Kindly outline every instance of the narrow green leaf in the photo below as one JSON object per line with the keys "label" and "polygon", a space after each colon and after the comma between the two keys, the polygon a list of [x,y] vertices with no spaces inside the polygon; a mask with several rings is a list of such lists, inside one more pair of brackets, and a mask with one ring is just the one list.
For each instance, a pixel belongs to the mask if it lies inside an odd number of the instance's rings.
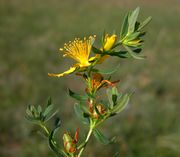
{"label": "narrow green leaf", "polygon": [[131,34],[126,37],[126,41],[131,41],[138,38],[138,36],[142,33],[140,32],[135,32]]}
{"label": "narrow green leaf", "polygon": [[129,14],[130,13],[126,14],[125,19],[124,17],[123,23],[121,28],[120,39],[123,40],[126,35],[128,31],[128,20]]}
{"label": "narrow green leaf", "polygon": [[114,107],[117,103],[117,99],[119,95],[118,91],[116,87],[113,87],[112,90],[112,97],[113,105]]}
{"label": "narrow green leaf", "polygon": [[80,104],[76,103],[74,106],[75,113],[82,123],[87,124],[89,124],[89,120],[87,116],[87,118],[84,117],[84,112],[81,107]]}
{"label": "narrow green leaf", "polygon": [[111,109],[113,108],[112,93],[112,90],[111,89],[107,89],[106,92],[108,97],[109,103],[109,107],[108,105],[109,109]]}
{"label": "narrow green leaf", "polygon": [[52,103],[52,101],[51,97],[49,97],[47,102],[47,106],[51,105]]}
{"label": "narrow green leaf", "polygon": [[33,116],[31,111],[30,110],[30,105],[29,105],[26,110],[27,115],[31,117]]}
{"label": "narrow green leaf", "polygon": [[58,113],[58,110],[56,110],[56,111],[52,113],[53,112],[49,112],[43,120],[45,122],[47,122],[48,121]]}
{"label": "narrow green leaf", "polygon": [[127,46],[124,45],[125,49],[129,52],[130,56],[131,56],[136,59],[144,59],[145,57],[141,55],[137,54],[134,52],[132,51],[134,50],[132,50]]}
{"label": "narrow green leaf", "polygon": [[48,106],[43,113],[43,115],[46,117],[51,111],[52,113],[52,111],[54,108],[54,104],[52,104]]}
{"label": "narrow green leaf", "polygon": [[88,97],[87,95],[82,95],[75,93],[69,89],[69,95],[79,101],[85,101],[89,98]]}
{"label": "narrow green leaf", "polygon": [[56,143],[54,139],[54,136],[57,131],[59,127],[56,128],[50,133],[48,141],[49,145],[49,147],[53,150],[51,151],[55,152],[58,157],[64,157],[64,155],[68,155],[64,152],[59,150]]}
{"label": "narrow green leaf", "polygon": [[32,123],[37,124],[41,123],[40,122],[40,119],[38,118],[27,116],[25,116],[26,119]]}
{"label": "narrow green leaf", "polygon": [[106,33],[106,31],[104,29],[102,36],[102,40],[101,38],[102,45],[104,45]]}
{"label": "narrow green leaf", "polygon": [[110,143],[109,139],[104,136],[99,130],[95,129],[93,130],[93,134],[95,137],[101,144],[106,145]]}
{"label": "narrow green leaf", "polygon": [[149,23],[152,19],[151,15],[150,17],[149,17],[144,21],[141,23],[138,29],[138,31],[145,27],[148,23],[149,25]]}
{"label": "narrow green leaf", "polygon": [[114,51],[110,53],[107,53],[107,55],[114,56],[121,58],[130,58],[129,53],[126,51]]}
{"label": "narrow green leaf", "polygon": [[33,116],[33,117],[37,117],[35,118],[39,117],[39,114],[36,108],[34,107],[36,106],[31,105],[30,108],[32,109],[30,109]]}
{"label": "narrow green leaf", "polygon": [[42,112],[42,108],[39,104],[37,109],[38,113],[41,113]]}
{"label": "narrow green leaf", "polygon": [[125,110],[125,108],[127,105],[130,99],[130,95],[132,94],[127,94],[123,95],[120,99],[119,101],[118,99],[117,105],[112,109],[112,113],[118,113],[121,112],[124,108]]}
{"label": "narrow green leaf", "polygon": [[131,11],[133,12],[129,15],[128,20],[129,25],[128,30],[128,34],[129,34],[133,33],[135,29],[135,25],[139,14],[140,8],[141,7],[137,7],[134,11]]}

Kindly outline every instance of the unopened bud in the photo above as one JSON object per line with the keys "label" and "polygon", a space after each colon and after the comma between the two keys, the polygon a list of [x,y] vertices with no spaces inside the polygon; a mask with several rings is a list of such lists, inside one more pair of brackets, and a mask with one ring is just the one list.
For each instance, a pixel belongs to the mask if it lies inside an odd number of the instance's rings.
{"label": "unopened bud", "polygon": [[98,112],[94,109],[93,113],[92,114],[93,118],[94,118],[98,119],[100,115],[99,114],[103,115],[105,112],[105,108],[100,104],[96,106],[96,110],[97,109],[99,113],[96,113]]}
{"label": "unopened bud", "polygon": [[110,35],[112,36],[106,35],[105,38],[105,42],[103,48],[103,50],[108,51],[113,47],[116,41],[117,37],[117,35]]}
{"label": "unopened bud", "polygon": [[64,147],[67,153],[75,153],[77,149],[76,141],[73,139],[72,138],[68,133],[65,133],[63,136]]}

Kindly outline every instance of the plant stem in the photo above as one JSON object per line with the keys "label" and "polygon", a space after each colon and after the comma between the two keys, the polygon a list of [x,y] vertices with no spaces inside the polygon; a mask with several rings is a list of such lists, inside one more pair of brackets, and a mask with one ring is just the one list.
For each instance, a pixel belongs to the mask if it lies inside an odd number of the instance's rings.
{"label": "plant stem", "polygon": [[49,131],[45,125],[44,124],[40,124],[40,126],[45,132],[47,137],[48,137],[50,133],[49,132]]}
{"label": "plant stem", "polygon": [[86,138],[84,145],[79,152],[78,157],[82,157],[81,156],[89,140],[93,130],[93,127],[90,127],[89,131]]}

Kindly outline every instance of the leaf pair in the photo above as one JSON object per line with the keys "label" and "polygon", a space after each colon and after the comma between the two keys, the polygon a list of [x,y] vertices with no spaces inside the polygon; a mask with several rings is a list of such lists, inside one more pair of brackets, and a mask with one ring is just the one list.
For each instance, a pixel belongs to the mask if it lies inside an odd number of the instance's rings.
{"label": "leaf pair", "polygon": [[109,102],[109,106],[108,106],[110,114],[112,115],[110,116],[117,115],[115,114],[119,113],[124,110],[127,105],[129,102],[131,94],[127,93],[125,94],[119,93],[116,87],[111,88],[113,89],[108,89],[107,92]]}

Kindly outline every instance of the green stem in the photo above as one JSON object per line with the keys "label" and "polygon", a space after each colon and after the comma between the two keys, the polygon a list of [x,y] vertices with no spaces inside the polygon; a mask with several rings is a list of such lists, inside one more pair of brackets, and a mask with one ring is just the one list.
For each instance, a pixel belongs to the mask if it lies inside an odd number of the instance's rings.
{"label": "green stem", "polygon": [[50,133],[46,126],[45,125],[41,123],[40,126],[45,132],[47,137],[51,134]]}
{"label": "green stem", "polygon": [[82,157],[81,156],[89,140],[93,130],[93,127],[90,127],[89,131],[86,138],[83,146],[79,152],[78,157]]}

